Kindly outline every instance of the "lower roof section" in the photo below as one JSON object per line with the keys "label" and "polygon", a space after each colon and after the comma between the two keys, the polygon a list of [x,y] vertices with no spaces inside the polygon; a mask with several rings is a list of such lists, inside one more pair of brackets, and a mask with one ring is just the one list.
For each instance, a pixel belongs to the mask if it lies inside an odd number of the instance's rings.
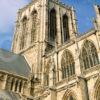
{"label": "lower roof section", "polygon": [[23,77],[28,78],[28,77],[30,74],[31,70],[27,62],[24,57],[24,56],[10,52],[2,49],[0,49],[0,69],[1,71],[5,71],[15,75],[18,75]]}

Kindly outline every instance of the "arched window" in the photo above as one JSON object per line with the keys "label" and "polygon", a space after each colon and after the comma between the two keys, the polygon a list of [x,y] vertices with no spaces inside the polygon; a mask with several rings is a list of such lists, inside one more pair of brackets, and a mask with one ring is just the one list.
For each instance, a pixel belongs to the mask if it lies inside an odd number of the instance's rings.
{"label": "arched window", "polygon": [[33,43],[35,41],[36,37],[36,32],[37,28],[36,30],[37,24],[36,26],[37,22],[37,12],[38,11],[34,10],[31,15],[32,19],[32,24],[31,37],[31,43]]}
{"label": "arched window", "polygon": [[26,37],[27,33],[27,17],[25,16],[22,21],[22,26],[23,30],[22,28],[21,40],[20,38],[21,41],[20,46],[20,50],[24,48],[26,43],[26,39],[27,35]]}
{"label": "arched window", "polygon": [[57,29],[56,28],[56,13],[55,9],[52,9],[50,12],[50,26],[49,39],[50,42],[55,42],[56,34]]}
{"label": "arched window", "polygon": [[68,39],[69,41],[70,36],[69,35],[69,30],[68,21],[68,17],[65,13],[65,15],[63,15],[63,40],[65,43]]}
{"label": "arched window", "polygon": [[98,88],[96,99],[97,98],[96,100],[100,100],[100,85]]}
{"label": "arched window", "polygon": [[94,86],[95,90],[95,91],[94,94],[95,92],[94,96],[94,100],[100,100],[100,78],[98,78]]}
{"label": "arched window", "polygon": [[67,91],[66,92],[63,97],[63,100],[77,100],[77,96],[74,94],[75,93],[69,90]]}
{"label": "arched window", "polygon": [[63,53],[61,62],[62,72],[62,76],[63,80],[65,78],[67,78],[74,75],[75,73],[75,64],[72,54],[67,50]]}
{"label": "arched window", "polygon": [[91,42],[87,40],[84,44],[82,50],[81,57],[80,61],[81,59],[81,64],[85,70],[86,69],[87,69],[96,65],[100,63],[99,62],[97,51],[95,45]]}
{"label": "arched window", "polygon": [[77,100],[72,96],[73,95],[69,96],[68,100]]}

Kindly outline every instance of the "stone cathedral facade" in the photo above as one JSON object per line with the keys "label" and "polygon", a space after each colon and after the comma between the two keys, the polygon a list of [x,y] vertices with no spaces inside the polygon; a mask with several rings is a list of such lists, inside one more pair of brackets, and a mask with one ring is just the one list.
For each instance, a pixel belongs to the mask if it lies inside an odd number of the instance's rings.
{"label": "stone cathedral facade", "polygon": [[[96,15],[96,19],[92,22],[94,23],[94,27],[83,35],[79,35],[77,28],[77,21],[74,8],[61,3],[59,0],[32,0],[32,2],[23,8],[18,11],[18,15],[17,17],[14,38],[12,45],[12,52],[8,52],[1,50],[1,53],[3,53],[3,57],[6,56],[6,61],[2,60],[2,64],[0,61],[0,66],[5,66],[0,68],[0,97],[10,98],[6,100],[100,100],[100,6],[95,5],[94,7]],[[11,59],[7,59],[8,56]],[[9,66],[6,68],[7,64]]]}

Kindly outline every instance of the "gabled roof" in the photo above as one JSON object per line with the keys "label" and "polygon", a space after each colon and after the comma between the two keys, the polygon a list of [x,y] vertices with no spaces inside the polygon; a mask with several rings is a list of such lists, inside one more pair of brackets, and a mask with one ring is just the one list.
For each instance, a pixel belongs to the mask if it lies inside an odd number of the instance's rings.
{"label": "gabled roof", "polygon": [[30,68],[24,57],[24,56],[17,54],[15,54],[11,52],[0,49],[0,69],[1,71],[5,71],[15,75],[18,75],[23,77],[28,78],[28,77],[30,73]]}

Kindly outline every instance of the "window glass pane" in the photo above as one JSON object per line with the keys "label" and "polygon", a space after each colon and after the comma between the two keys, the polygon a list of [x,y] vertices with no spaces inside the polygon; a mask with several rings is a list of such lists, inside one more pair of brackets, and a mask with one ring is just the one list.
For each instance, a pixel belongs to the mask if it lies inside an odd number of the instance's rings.
{"label": "window glass pane", "polygon": [[[65,51],[62,56],[61,64],[62,68],[62,76],[64,76],[64,78],[70,77],[71,76],[75,74],[75,67],[74,60],[72,55],[69,51]],[[63,68],[64,65],[64,70]]]}
{"label": "window glass pane", "polygon": [[83,48],[82,49],[82,59],[80,60],[83,60],[85,70],[86,69],[87,69],[94,66],[95,65],[99,63],[97,52],[97,51],[94,44],[91,42],[87,40],[84,44]]}
{"label": "window glass pane", "polygon": [[50,27],[49,40],[54,42],[55,41],[56,31],[56,13],[55,9],[52,9],[50,12]]}
{"label": "window glass pane", "polygon": [[64,42],[68,40],[69,38],[69,29],[68,20],[68,16],[65,14],[63,17],[63,31],[64,37],[63,35],[64,39]]}

